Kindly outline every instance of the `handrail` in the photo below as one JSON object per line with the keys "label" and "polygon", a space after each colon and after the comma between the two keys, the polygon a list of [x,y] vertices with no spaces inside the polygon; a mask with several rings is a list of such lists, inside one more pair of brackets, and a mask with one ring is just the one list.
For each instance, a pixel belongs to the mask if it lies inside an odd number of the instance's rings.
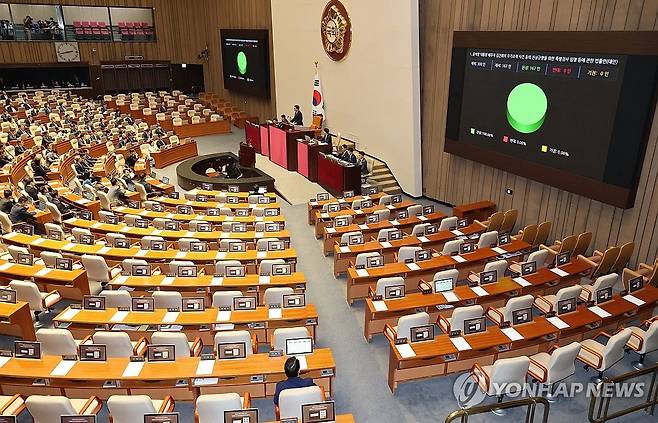
{"label": "handrail", "polygon": [[[648,415],[653,415],[658,401],[658,362],[652,366],[639,370],[629,372],[613,378],[606,377],[600,384],[598,389],[592,393],[590,400],[588,416],[589,422],[596,423],[601,423],[635,412],[643,409]],[[651,380],[644,402],[624,408],[609,414],[611,400],[616,397],[615,392],[618,392],[615,388],[616,384],[626,381],[630,379],[640,377],[651,373]]]}
{"label": "handrail", "polygon": [[530,423],[534,422],[536,407],[539,403],[543,405],[543,412],[542,423],[547,423],[549,415],[550,407],[549,403],[544,397],[529,397],[505,402],[471,407],[454,411],[447,416],[444,423],[450,423],[459,418],[461,423],[467,423],[470,416],[490,412],[497,409],[507,409],[527,406],[527,410],[525,422]]}

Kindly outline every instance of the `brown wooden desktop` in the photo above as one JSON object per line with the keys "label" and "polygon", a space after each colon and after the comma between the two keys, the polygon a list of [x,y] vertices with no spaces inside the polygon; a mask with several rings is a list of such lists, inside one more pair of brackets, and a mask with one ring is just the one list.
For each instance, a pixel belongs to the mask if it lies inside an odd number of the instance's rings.
{"label": "brown wooden desktop", "polygon": [[372,199],[374,204],[378,204],[379,199],[383,196],[388,194],[381,192],[376,194],[368,195],[360,195],[345,199],[341,198],[331,197],[330,199],[318,201],[314,200],[307,203],[308,213],[308,221],[309,225],[315,225],[316,211],[321,211],[323,206],[332,203],[347,204],[351,207],[352,202],[359,200],[368,199]]}
{"label": "brown wooden desktop", "polygon": [[198,154],[197,145],[195,141],[184,143],[182,143],[175,146],[171,146],[156,152],[150,153],[154,160],[154,167],[157,169],[161,169],[170,165],[192,157],[196,157]]}
{"label": "brown wooden desktop", "polygon": [[8,303],[0,302],[0,334],[18,337],[24,340],[32,341],[36,340],[34,326],[28,302],[17,301],[16,303]]}

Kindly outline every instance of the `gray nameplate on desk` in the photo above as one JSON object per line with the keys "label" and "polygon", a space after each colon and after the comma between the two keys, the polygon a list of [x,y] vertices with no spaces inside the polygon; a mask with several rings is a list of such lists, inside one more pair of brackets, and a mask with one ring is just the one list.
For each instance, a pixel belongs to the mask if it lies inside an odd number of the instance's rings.
{"label": "gray nameplate on desk", "polygon": [[264,382],[264,375],[252,375],[250,378],[250,383],[260,383]]}
{"label": "gray nameplate on desk", "polygon": [[283,351],[281,350],[273,350],[269,352],[269,357],[282,357],[283,355]]}

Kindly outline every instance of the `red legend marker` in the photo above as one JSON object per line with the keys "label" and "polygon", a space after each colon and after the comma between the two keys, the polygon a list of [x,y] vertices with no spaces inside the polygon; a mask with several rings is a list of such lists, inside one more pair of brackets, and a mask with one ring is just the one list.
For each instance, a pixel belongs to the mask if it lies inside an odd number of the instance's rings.
{"label": "red legend marker", "polygon": [[503,136],[503,142],[508,143],[509,141],[509,140],[508,136]]}

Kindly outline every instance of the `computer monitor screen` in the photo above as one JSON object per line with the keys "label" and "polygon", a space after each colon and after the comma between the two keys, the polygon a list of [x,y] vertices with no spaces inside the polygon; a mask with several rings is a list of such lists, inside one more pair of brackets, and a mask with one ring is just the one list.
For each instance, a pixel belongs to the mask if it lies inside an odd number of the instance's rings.
{"label": "computer monitor screen", "polygon": [[276,232],[281,230],[281,225],[277,222],[266,222],[264,226],[265,232]]}
{"label": "computer monitor screen", "polygon": [[232,252],[245,252],[246,250],[246,242],[237,241],[233,241],[229,243],[229,251]]}
{"label": "computer monitor screen", "polygon": [[9,303],[13,303],[15,304],[17,299],[15,290],[0,288],[0,302]]}
{"label": "computer monitor screen", "polygon": [[62,237],[62,233],[58,230],[49,230],[48,232],[47,230],[47,235],[48,239],[59,241],[61,241]]}
{"label": "computer monitor screen", "polygon": [[281,240],[271,240],[267,242],[267,250],[270,251],[281,251],[285,250],[285,242]]}
{"label": "computer monitor screen", "polygon": [[375,256],[369,257],[366,258],[366,267],[369,268],[382,267],[384,264],[384,257],[380,255],[379,256]]}
{"label": "computer monitor screen", "polygon": [[246,358],[246,346],[244,342],[239,342],[235,343],[221,343],[217,345],[219,359],[233,359]]}
{"label": "computer monitor screen", "polygon": [[361,208],[363,209],[372,208],[373,206],[373,201],[370,199],[364,199],[363,201],[362,199]]}
{"label": "computer monitor screen", "polygon": [[349,225],[350,224],[349,219],[347,216],[342,216],[340,217],[336,217],[334,220],[334,227],[338,228],[339,227],[344,227]]}
{"label": "computer monitor screen", "polygon": [[209,216],[219,216],[221,212],[219,209],[215,208],[210,208],[206,210],[206,215]]}
{"label": "computer monitor screen", "polygon": [[391,197],[391,202],[394,204],[403,202],[402,201],[402,195],[400,194],[396,194]]}
{"label": "computer monitor screen", "polygon": [[430,250],[420,250],[415,252],[414,256],[415,261],[418,262],[428,260],[432,257],[431,252]]}
{"label": "computer monitor screen", "polygon": [[[178,192],[173,192],[169,194],[169,197],[173,199],[179,199],[180,197],[180,193]],[[163,177],[163,183],[164,181],[165,177],[164,179]]]}
{"label": "computer monitor screen", "polygon": [[145,219],[136,219],[134,222],[136,228],[148,228],[148,221]]}
{"label": "computer monitor screen", "polygon": [[114,241],[114,247],[117,248],[130,248],[130,243],[128,239],[126,238],[116,238]]}
{"label": "computer monitor screen", "polygon": [[286,345],[285,349],[286,355],[298,355],[311,354],[313,351],[313,339],[310,337],[303,337],[301,338],[291,338],[286,340]]}
{"label": "computer monitor screen", "polygon": [[410,342],[415,342],[426,341],[434,339],[434,325],[421,325],[423,326],[411,327],[410,330]]}
{"label": "computer monitor screen", "polygon": [[224,411],[224,418],[223,423],[258,423],[258,409],[254,408],[250,409],[228,410]]}
{"label": "computer monitor screen", "polygon": [[180,222],[176,221],[166,221],[164,224],[165,230],[176,231],[180,230]]}
{"label": "computer monitor screen", "polygon": [[270,98],[269,49],[269,31],[265,29],[220,29],[220,36],[224,86],[227,90],[266,98]]}
{"label": "computer monitor screen", "polygon": [[56,258],[56,269],[68,271],[71,271],[73,268],[73,260],[69,258]]}
{"label": "computer monitor screen", "polygon": [[257,298],[252,296],[242,296],[238,297],[233,297],[233,310],[239,311],[256,310],[257,304]]}
{"label": "computer monitor screen", "polygon": [[34,257],[32,254],[27,253],[18,253],[17,258],[17,263],[23,265],[31,266],[33,265]]}
{"label": "computer monitor screen", "polygon": [[239,197],[237,196],[227,196],[227,203],[230,204],[238,204],[239,202]]}
{"label": "computer monitor screen", "polygon": [[531,322],[533,317],[532,314],[532,308],[523,308],[525,309],[513,310],[512,313],[512,324],[517,325]]}
{"label": "computer monitor screen", "polygon": [[283,294],[283,308],[290,308],[305,307],[305,294]]}
{"label": "computer monitor screen", "polygon": [[199,222],[197,225],[197,232],[212,232],[212,226],[210,223],[206,222]]}
{"label": "computer monitor screen", "polygon": [[79,347],[79,355],[80,361],[98,361],[103,362],[107,360],[107,354],[106,352],[107,346],[103,344],[81,344]]}
{"label": "computer monitor screen", "polygon": [[327,194],[326,192],[324,193],[318,193],[316,196],[317,201],[325,201],[329,200],[330,196],[328,192]]}
{"label": "computer monitor screen", "polygon": [[244,277],[246,273],[246,268],[243,264],[238,266],[225,266],[225,276],[230,277]]}
{"label": "computer monitor screen", "polygon": [[302,412],[302,418],[301,423],[317,423],[334,422],[336,418],[335,413],[335,405],[333,401],[328,401],[326,402],[311,404],[304,404],[301,406]]}
{"label": "computer monitor screen", "polygon": [[[60,423],[96,423],[96,415],[61,415],[60,418]],[[4,423],[1,419],[0,423]]]}
{"label": "computer monitor screen", "polygon": [[471,242],[465,242],[460,245],[459,249],[459,253],[462,254],[470,253],[474,251],[475,251],[475,244]]}
{"label": "computer monitor screen", "polygon": [[155,212],[162,212],[164,211],[164,207],[162,204],[158,203],[153,203],[151,207],[151,210]]}
{"label": "computer monitor screen", "polygon": [[228,192],[231,193],[236,193],[240,192],[240,187],[236,185],[229,185],[228,188]]}
{"label": "computer monitor screen", "polygon": [[509,233],[505,232],[506,233],[499,234],[498,239],[498,244],[501,245],[507,244],[511,242],[511,238]]}
{"label": "computer monitor screen", "polygon": [[292,264],[288,263],[282,264],[284,263],[278,263],[272,265],[271,275],[275,276],[290,275],[292,272]]}
{"label": "computer monitor screen", "polygon": [[196,277],[197,275],[197,267],[195,266],[178,266],[177,271],[178,269],[178,273],[177,276],[182,277]]}
{"label": "computer monitor screen", "polygon": [[365,240],[365,238],[363,234],[359,233],[360,234],[351,234],[348,238],[348,245],[357,245],[364,244]]}
{"label": "computer monitor screen", "polygon": [[486,330],[486,323],[484,317],[479,317],[472,319],[468,319],[464,321],[464,333],[465,335],[478,333]]}
{"label": "computer monitor screen", "polygon": [[402,237],[402,232],[399,230],[395,230],[393,231],[389,231],[388,233],[388,237],[389,241],[396,240],[400,240]]}
{"label": "computer monitor screen", "polygon": [[182,300],[182,312],[205,311],[204,297],[183,297]]}
{"label": "computer monitor screen", "polygon": [[491,270],[489,271],[484,271],[479,274],[480,285],[483,285],[491,283],[496,282],[497,278],[497,270]]}
{"label": "computer monitor screen", "polygon": [[166,242],[161,240],[152,240],[150,243],[150,249],[154,251],[165,251],[166,249]]}
{"label": "computer monitor screen", "polygon": [[197,202],[207,202],[208,198],[206,195],[202,194],[197,194],[195,199],[196,199]]}
{"label": "computer monitor screen", "polygon": [[343,194],[343,198],[350,198],[354,197],[355,194],[353,190],[348,190],[350,191],[344,191]]}
{"label": "computer monitor screen", "polygon": [[268,204],[270,203],[270,199],[268,197],[264,196],[259,196],[257,199],[257,204]]}
{"label": "computer monitor screen", "polygon": [[454,288],[454,283],[452,278],[447,278],[445,279],[440,279],[434,280],[434,291],[437,293],[452,291]]}
{"label": "computer monitor screen", "polygon": [[154,311],[155,308],[154,299],[153,297],[135,297],[131,299],[131,307],[132,311]]}
{"label": "computer monitor screen", "polygon": [[175,412],[176,413],[152,413],[144,414],[144,423],[179,423],[179,413]]}
{"label": "computer monitor screen", "polygon": [[[161,178],[161,182],[166,185],[170,184],[169,183],[169,177],[164,176]],[[178,194],[178,192],[175,192],[175,194]]]}
{"label": "computer monitor screen", "polygon": [[555,264],[556,266],[560,266],[569,263],[571,253],[569,252],[565,252],[557,255],[555,260],[556,260]]}
{"label": "computer monitor screen", "polygon": [[88,245],[92,245],[95,243],[95,239],[93,235],[89,234],[82,234],[79,239],[81,244]]}
{"label": "computer monitor screen", "polygon": [[147,359],[149,362],[168,361],[175,361],[175,345],[147,345]]}
{"label": "computer monitor screen", "polygon": [[240,233],[248,232],[247,231],[247,227],[246,223],[242,222],[233,222],[231,225],[231,232]]}
{"label": "computer monitor screen", "polygon": [[376,186],[371,186],[373,187],[368,187],[366,190],[366,194],[369,195],[373,195],[378,193],[379,192],[379,188]]}
{"label": "computer monitor screen", "polygon": [[596,304],[601,304],[606,302],[612,299],[612,296],[613,292],[612,287],[607,287],[609,288],[600,289],[596,291]]}
{"label": "computer monitor screen", "polygon": [[438,232],[438,225],[434,224],[430,225],[425,226],[425,235],[430,235],[434,234]]}
{"label": "computer monitor screen", "polygon": [[577,303],[577,299],[575,298],[571,298],[567,299],[558,301],[557,306],[557,314],[560,315],[572,312],[576,310]]}
{"label": "computer monitor screen", "polygon": [[93,217],[92,213],[86,210],[84,210],[79,212],[79,215],[81,219],[90,221]]}
{"label": "computer monitor screen", "polygon": [[457,224],[457,228],[464,228],[468,226],[468,219],[464,218],[460,219],[458,219]]}
{"label": "computer monitor screen", "polygon": [[395,285],[391,286],[386,286],[384,290],[384,298],[388,300],[390,299],[403,298],[405,295],[405,286],[403,285]]}
{"label": "computer monitor screen", "polygon": [[86,310],[106,310],[106,298],[102,296],[98,296],[85,295],[83,298],[83,308]]}
{"label": "computer monitor screen", "polygon": [[12,226],[12,230],[16,232],[31,236],[34,235],[34,226],[31,225],[26,223],[20,223]]}
{"label": "computer monitor screen", "polygon": [[435,208],[434,205],[426,205],[428,206],[423,206],[423,215],[427,215],[432,214],[435,212]]}
{"label": "computer monitor screen", "polygon": [[41,347],[40,342],[22,341],[14,341],[14,356],[17,358],[40,359],[41,355]]}
{"label": "computer monitor screen", "polygon": [[190,242],[190,251],[195,252],[207,252],[208,248],[206,242],[198,241],[192,241],[194,242]]}
{"label": "computer monitor screen", "polygon": [[527,262],[521,263],[521,275],[524,276],[536,273],[537,264],[536,261],[530,261],[532,262]]}
{"label": "computer monitor screen", "polygon": [[264,215],[267,217],[272,217],[277,216],[280,214],[280,210],[277,208],[266,208],[264,211]]}
{"label": "computer monitor screen", "polygon": [[211,183],[204,183],[206,182],[202,183],[201,184],[202,189],[207,190],[209,191],[213,189],[213,184]]}
{"label": "computer monitor screen", "polygon": [[637,291],[643,288],[644,284],[644,280],[642,276],[638,276],[629,280],[628,284],[629,288],[629,292],[632,293]]}

